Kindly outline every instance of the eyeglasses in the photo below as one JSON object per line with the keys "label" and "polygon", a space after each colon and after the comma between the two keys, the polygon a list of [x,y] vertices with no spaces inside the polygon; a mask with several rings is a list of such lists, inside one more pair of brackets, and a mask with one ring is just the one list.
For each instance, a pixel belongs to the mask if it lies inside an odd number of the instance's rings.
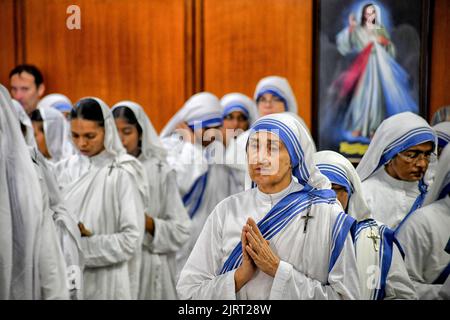
{"label": "eyeglasses", "polygon": [[238,120],[236,121],[241,122],[248,121],[247,117],[244,117],[246,116],[241,114],[237,116],[231,115],[233,114],[229,114],[224,117],[224,120],[228,120],[232,121],[233,120]]}
{"label": "eyeglasses", "polygon": [[411,151],[407,151],[398,153],[399,156],[404,160],[409,163],[417,162],[422,156],[424,160],[428,162],[430,161],[431,157],[437,155],[432,151],[425,151],[427,152],[416,150],[409,150]]}
{"label": "eyeglasses", "polygon": [[264,104],[266,103],[274,105],[273,104],[283,103],[283,101],[280,97],[274,96],[273,95],[272,99],[267,99],[263,96],[257,100],[257,104]]}

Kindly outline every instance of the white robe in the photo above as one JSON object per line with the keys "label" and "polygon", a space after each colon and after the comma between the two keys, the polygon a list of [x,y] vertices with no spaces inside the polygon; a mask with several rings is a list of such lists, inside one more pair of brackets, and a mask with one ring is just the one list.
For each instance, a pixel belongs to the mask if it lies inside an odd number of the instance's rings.
{"label": "white robe", "polygon": [[58,237],[57,231],[51,215],[49,213],[49,207],[44,207],[39,232],[40,239],[37,242],[39,246],[39,273],[41,292],[41,299],[46,300],[69,299],[69,285],[66,277],[67,273],[67,270],[63,254]]}
{"label": "white robe", "polygon": [[[355,243],[356,256],[360,278],[361,298],[366,300],[373,299],[374,291],[376,287],[376,279],[379,277],[380,268],[374,268],[374,266],[381,266],[380,259],[381,241],[377,239],[376,250],[374,250],[374,241],[369,237],[371,234],[371,227],[362,230],[358,238]],[[413,300],[417,299],[414,287],[409,277],[401,254],[395,242],[393,246],[392,258],[386,281],[385,294],[384,299],[389,300],[400,299]],[[377,223],[378,226],[372,231],[379,236],[379,227],[383,224]]]}
{"label": "white robe", "polygon": [[161,163],[155,158],[149,160],[145,160],[138,158],[142,162],[149,180],[150,205],[147,214],[153,218],[154,224],[154,236],[146,232],[143,240],[141,274],[139,294],[139,299],[149,299],[153,300],[158,299],[177,299],[176,288],[176,253],[185,242],[189,240],[189,234],[191,222],[186,212],[178,190],[175,173],[167,164]]}
{"label": "white robe", "polygon": [[328,270],[331,253],[331,235],[336,217],[342,210],[338,204],[314,204],[309,212],[314,218],[308,222],[306,235],[302,232],[304,225],[303,213],[294,218],[285,229],[271,239],[270,246],[281,260],[274,279],[258,270],[252,279],[235,294],[234,270],[219,276],[221,268],[231,252],[240,241],[242,229],[249,216],[259,222],[274,205],[289,193],[301,190],[302,186],[292,181],[289,187],[277,194],[265,194],[255,188],[231,196],[220,203],[210,215],[200,236],[181,274],[177,287],[181,299],[225,299],[229,300],[244,299],[359,299],[359,283],[355,256],[351,236],[348,234],[339,258],[329,274]]}
{"label": "white robe", "polygon": [[140,244],[142,240],[144,231],[144,209],[139,190],[134,179],[131,174],[120,166],[112,166],[114,157],[105,151],[89,159],[78,154],[57,164],[59,182],[63,187],[63,195],[68,208],[88,230],[94,233],[91,237],[83,237],[81,243],[85,258],[84,283],[84,299],[136,299],[138,292],[141,249]]}
{"label": "white robe", "polygon": [[[314,154],[314,160],[315,164],[324,175],[333,183],[349,188],[347,192],[351,192],[348,202],[346,212],[358,221],[357,233],[354,246],[357,260],[360,283],[361,294],[361,298],[366,300],[373,299],[417,299],[414,288],[406,270],[403,259],[395,242],[392,245],[392,257],[383,254],[384,259],[380,259],[380,253],[388,247],[382,244],[388,242],[381,238],[390,230],[386,230],[380,235],[382,224],[372,219],[372,215],[364,196],[359,177],[353,165],[344,156],[332,151],[322,151]],[[384,290],[384,292],[379,292],[381,281],[381,272],[385,259],[391,259],[392,259],[388,269]],[[378,237],[375,242],[369,237]]]}
{"label": "white robe", "polygon": [[364,196],[372,214],[374,219],[387,225],[390,229],[395,229],[408,213],[412,207],[416,199],[420,194],[418,181],[413,182],[400,180],[393,178],[385,171],[384,167],[383,167],[361,183],[362,185]]}
{"label": "white robe", "polygon": [[[207,218],[217,204],[222,200],[231,194],[230,177],[229,169],[220,163],[220,158],[223,153],[223,145],[215,141],[205,148],[198,144],[194,144],[180,141],[176,133],[168,138],[161,139],[168,152],[167,160],[177,173],[177,183],[181,194],[184,195],[188,192],[196,180],[208,171],[207,181],[202,201],[200,206],[191,220],[190,239],[183,246],[177,255],[177,266],[179,274],[193,248]],[[213,152],[218,158],[214,159]]]}
{"label": "white robe", "polygon": [[[59,279],[59,282],[65,284],[65,288],[70,295],[71,299],[77,300],[82,299],[83,285],[82,281],[83,263],[83,258],[81,248],[81,236],[75,220],[68,212],[61,200],[57,186],[56,178],[50,170],[43,156],[39,154],[36,148],[30,147],[30,152],[40,183],[42,193],[42,197],[45,208],[45,214],[51,217],[54,223],[59,246],[64,258],[66,274],[64,278]],[[58,252],[58,262],[60,259]],[[57,267],[62,270],[64,268]]]}
{"label": "white robe", "polygon": [[397,236],[405,252],[406,257],[405,261],[408,272],[415,286],[418,295],[420,299],[434,299],[445,298],[449,299],[450,295],[449,276],[447,279],[447,285],[432,284],[450,262],[450,255],[443,250],[449,241],[450,233],[450,196],[446,197],[431,204],[421,208],[412,214],[399,231]]}

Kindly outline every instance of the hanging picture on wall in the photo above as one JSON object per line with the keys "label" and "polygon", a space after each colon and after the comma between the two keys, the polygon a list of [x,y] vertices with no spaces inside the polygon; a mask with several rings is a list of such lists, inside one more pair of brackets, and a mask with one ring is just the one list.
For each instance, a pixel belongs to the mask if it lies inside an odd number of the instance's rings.
{"label": "hanging picture on wall", "polygon": [[430,0],[378,0],[374,1],[360,0],[321,0],[316,3],[316,36],[315,56],[316,60],[315,103],[317,113],[315,117],[317,132],[318,150],[328,149],[337,151],[348,157],[352,162],[357,163],[367,149],[372,137],[380,123],[386,118],[397,113],[409,111],[417,114],[426,115],[428,67],[428,43]]}

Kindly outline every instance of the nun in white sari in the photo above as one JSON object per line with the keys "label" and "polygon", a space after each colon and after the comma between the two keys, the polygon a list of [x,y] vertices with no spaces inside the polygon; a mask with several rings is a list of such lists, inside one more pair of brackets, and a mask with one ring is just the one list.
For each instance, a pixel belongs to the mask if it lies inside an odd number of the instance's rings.
{"label": "nun in white sari", "polygon": [[[189,216],[192,221],[189,240],[177,254],[177,275],[184,265],[200,233],[207,218],[216,205],[222,200],[231,194],[230,177],[229,169],[223,164],[224,148],[222,141],[213,140],[208,136],[210,132],[221,134],[219,129],[222,124],[222,111],[218,98],[209,92],[203,92],[192,96],[163,129],[160,136],[163,144],[168,152],[168,162],[175,169],[177,176],[177,183]],[[176,130],[181,125],[183,130]],[[184,139],[180,133],[185,135]]]}
{"label": "nun in white sari", "polygon": [[[226,138],[224,142],[225,147],[232,139],[235,139],[242,133],[248,130],[252,124],[257,120],[257,111],[255,102],[244,94],[238,93],[230,93],[223,96],[220,101],[221,106],[223,110],[223,116],[224,138]],[[230,130],[227,135],[226,129]]]}
{"label": "nun in white sari", "polygon": [[[254,100],[257,106],[257,113],[256,118],[269,114],[283,112],[287,111],[296,114],[297,112],[297,103],[296,98],[287,79],[279,76],[269,76],[260,80],[257,85],[254,94]],[[249,178],[247,170],[246,145],[249,135],[249,129],[228,144],[226,151],[226,164],[233,169],[233,175],[238,178],[238,187],[239,191],[243,191],[249,182]]]}
{"label": "nun in white sari", "polygon": [[[68,97],[62,94],[55,93],[47,95],[40,100],[37,105],[37,108],[46,107],[50,107],[55,109],[62,113],[67,120],[70,114],[70,113],[73,108],[72,103]],[[70,130],[67,132],[70,133]]]}
{"label": "nun in white sari", "polygon": [[360,298],[357,265],[350,231],[357,221],[343,212],[336,199],[330,183],[313,164],[313,148],[306,128],[288,112],[266,116],[258,120],[251,129],[249,144],[249,171],[258,187],[231,196],[219,203],[209,217],[181,274],[177,289],[181,299],[356,299]]}
{"label": "nun in white sari", "polygon": [[34,130],[30,119],[20,104],[15,100],[13,100],[14,108],[19,119],[32,161],[40,182],[44,206],[49,215],[53,217],[60,245],[66,262],[67,272],[67,281],[71,299],[77,300],[82,299],[83,286],[82,279],[83,261],[81,245],[81,235],[77,225],[76,219],[68,212],[62,201],[55,175],[53,171],[53,166],[38,150],[34,136]]}
{"label": "nun in white sari", "polygon": [[413,211],[422,206],[430,181],[430,177],[427,173],[428,164],[435,156],[433,152],[436,146],[436,137],[434,131],[424,119],[417,115],[410,112],[404,112],[393,116],[383,121],[377,130],[368,149],[357,167],[357,171],[361,179],[365,198],[374,219],[383,223],[396,231]]}
{"label": "nun in white sari", "polygon": [[398,232],[398,238],[405,251],[406,257],[406,266],[410,276],[415,286],[419,299],[450,299],[450,182],[450,149],[447,145],[444,149],[440,158],[436,172],[436,178],[425,199],[423,207],[415,211]]}
{"label": "nun in white sari", "polygon": [[450,142],[450,121],[445,121],[447,122],[441,122],[433,126],[438,138],[438,156],[441,152],[441,150],[445,148]]}
{"label": "nun in white sari", "polygon": [[[176,173],[168,164],[166,158],[167,152],[163,147],[157,134],[148,117],[141,106],[131,101],[121,101],[113,106],[112,111],[121,137],[126,135],[131,126],[139,128],[140,136],[136,135],[137,141],[132,141],[137,145],[138,151],[137,157],[141,162],[146,172],[149,186],[148,201],[145,205],[146,223],[146,231],[143,242],[139,290],[139,299],[165,299],[177,299],[176,288],[176,263],[175,254],[189,238],[189,233],[191,222],[182,201],[176,181]],[[132,144],[124,144],[129,154],[133,153]],[[132,113],[133,118],[127,113]],[[123,137],[122,142],[127,141]]]}
{"label": "nun in white sari", "polygon": [[414,287],[407,273],[403,259],[403,252],[392,230],[373,219],[369,209],[363,197],[360,180],[353,165],[344,156],[332,151],[322,151],[314,154],[314,162],[319,169],[330,181],[346,213],[358,221],[354,237],[355,245],[355,250],[359,274],[361,294],[362,299],[368,300],[417,299]]}
{"label": "nun in white sari", "polygon": [[75,155],[57,164],[58,181],[63,191],[63,197],[68,209],[78,220],[82,236],[81,243],[85,259],[84,280],[84,299],[136,299],[138,294],[141,247],[144,231],[144,205],[147,192],[145,173],[140,162],[128,154],[122,145],[111,112],[104,102],[96,98],[84,98],[77,103],[71,114],[71,123],[74,142],[80,150],[80,154]]}
{"label": "nun in white sari", "polygon": [[41,187],[19,124],[18,117],[14,115],[14,107],[8,92],[4,87],[0,85],[0,204],[0,248],[0,299],[69,299],[66,278],[66,269],[61,249],[58,243],[57,234],[51,217],[46,210],[41,193]]}
{"label": "nun in white sari", "polygon": [[64,159],[69,157],[75,153],[75,149],[67,134],[68,124],[62,113],[55,109],[44,105],[42,105],[31,114],[31,119],[35,128],[35,134],[37,130],[42,130],[43,137],[45,140],[45,148],[40,144],[38,143],[39,148],[42,148],[46,150],[40,149],[41,153],[45,156],[52,165]]}

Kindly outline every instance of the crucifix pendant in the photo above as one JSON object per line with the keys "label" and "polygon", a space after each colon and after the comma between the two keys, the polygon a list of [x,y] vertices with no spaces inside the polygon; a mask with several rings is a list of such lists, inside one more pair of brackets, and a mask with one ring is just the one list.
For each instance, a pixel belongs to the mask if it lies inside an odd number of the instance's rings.
{"label": "crucifix pendant", "polygon": [[371,226],[371,230],[369,235],[367,235],[368,238],[372,239],[375,251],[378,252],[378,241],[376,240],[380,239],[380,236],[376,233],[375,233],[373,228]]}
{"label": "crucifix pendant", "polygon": [[304,216],[301,217],[301,219],[305,219],[305,221],[303,233],[306,233],[307,227],[309,220],[314,218],[315,217],[308,215],[310,214],[309,210],[308,213]]}

